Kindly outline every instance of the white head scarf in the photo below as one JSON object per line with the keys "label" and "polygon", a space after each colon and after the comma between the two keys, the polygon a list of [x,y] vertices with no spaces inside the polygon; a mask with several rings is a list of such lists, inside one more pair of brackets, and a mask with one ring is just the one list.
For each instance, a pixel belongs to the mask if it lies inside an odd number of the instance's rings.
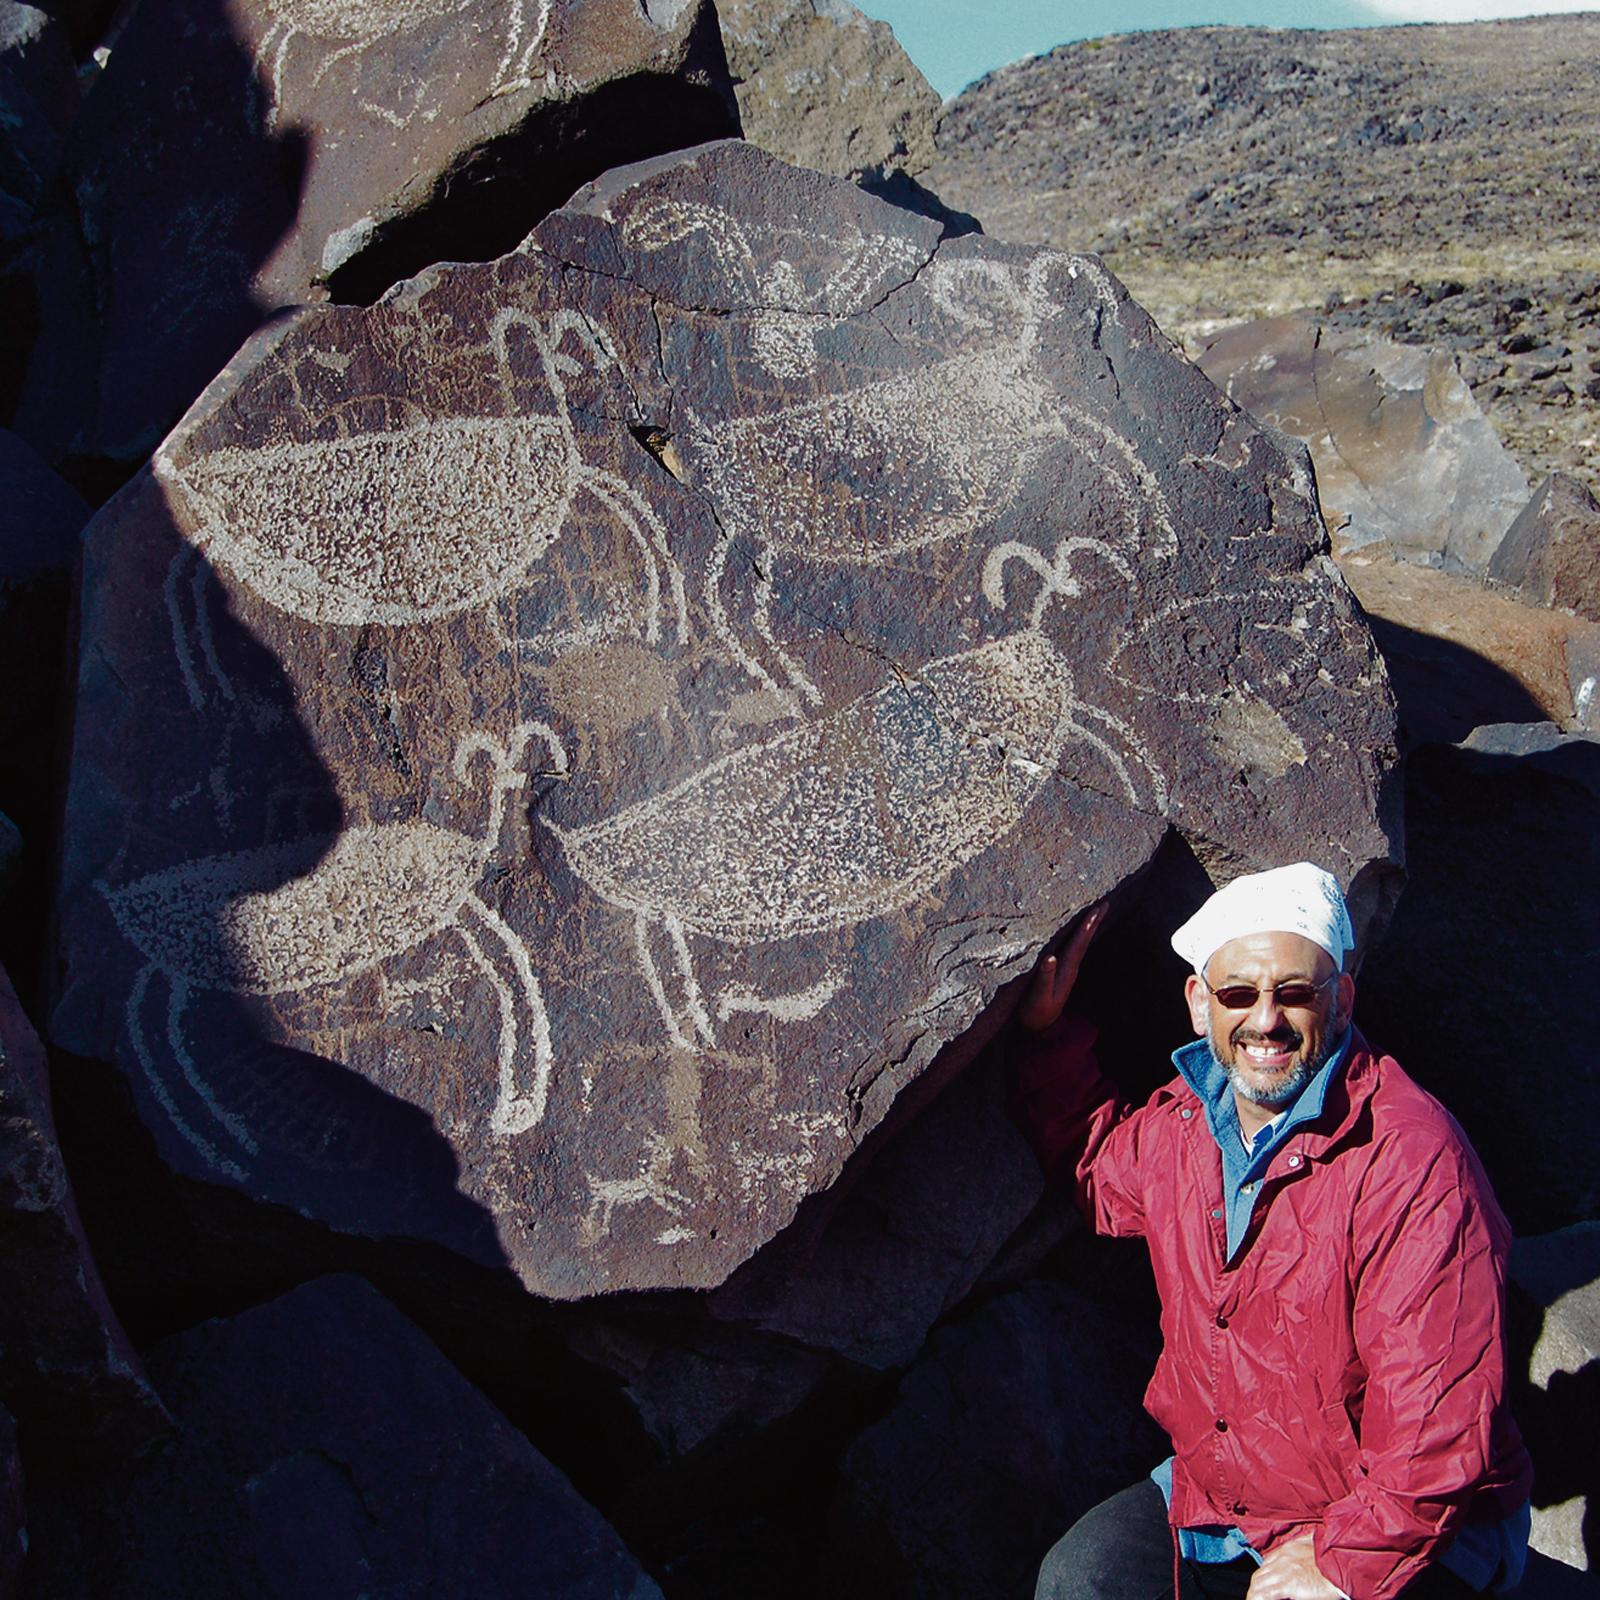
{"label": "white head scarf", "polygon": [[1212,895],[1172,937],[1172,946],[1201,976],[1214,951],[1234,939],[1261,932],[1287,932],[1305,936],[1329,953],[1340,968],[1354,941],[1345,901],[1335,877],[1309,862],[1301,863],[1237,878]]}

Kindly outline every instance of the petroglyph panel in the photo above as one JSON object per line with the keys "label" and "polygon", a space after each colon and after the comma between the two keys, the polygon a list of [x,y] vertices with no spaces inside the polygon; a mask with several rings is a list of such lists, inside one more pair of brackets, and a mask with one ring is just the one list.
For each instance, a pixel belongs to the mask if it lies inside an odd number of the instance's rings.
{"label": "petroglyph panel", "polygon": [[[514,1269],[547,1296],[722,1282],[824,1185],[907,1085],[1076,910],[1139,870],[1171,825],[1241,862],[1316,855],[1348,877],[1388,848],[1375,814],[1393,743],[1387,690],[1292,457],[1214,394],[1094,261],[966,239],[938,245],[922,220],[735,144],[609,176],[499,262],[437,269],[370,308],[309,308],[251,343],[90,533],[55,1034],[66,1047],[119,1060],[169,1162],[347,1229],[430,1238]],[[805,327],[805,360],[773,362],[776,316]]]}

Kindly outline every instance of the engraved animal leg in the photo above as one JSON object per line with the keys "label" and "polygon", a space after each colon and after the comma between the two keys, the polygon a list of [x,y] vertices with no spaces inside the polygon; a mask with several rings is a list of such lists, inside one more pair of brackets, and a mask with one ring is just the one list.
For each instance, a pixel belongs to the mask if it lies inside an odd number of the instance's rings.
{"label": "engraved animal leg", "polygon": [[721,582],[732,546],[731,536],[724,534],[717,540],[708,569],[705,590],[708,617],[713,634],[738,665],[767,690],[791,717],[801,715],[799,704],[794,694],[782,688],[760,662],[742,646],[737,637],[722,601]]}
{"label": "engraved animal leg", "polygon": [[125,1019],[130,1041],[150,1089],[174,1128],[213,1168],[238,1181],[244,1181],[246,1173],[237,1164],[220,1155],[214,1144],[199,1135],[189,1124],[179,1110],[159,1072],[142,1027],[141,1014],[151,977],[159,970],[151,962],[141,969],[132,985],[125,1009]]}
{"label": "engraved animal leg", "polygon": [[[492,80],[490,95],[494,97],[532,86],[528,74],[532,59],[542,42],[548,23],[552,0],[540,0],[538,21],[531,38],[525,46],[521,46],[524,0],[510,0],[506,48]],[[521,52],[515,69],[515,77],[509,77],[513,57],[517,55],[520,46]]]}
{"label": "engraved animal leg", "polygon": [[167,1033],[168,1045],[188,1084],[218,1123],[224,1127],[247,1153],[255,1155],[260,1152],[241,1121],[221,1106],[211,1088],[202,1078],[186,1047],[182,1031],[182,1016],[189,997],[189,985],[184,979],[169,977],[169,1000],[167,1014]]}
{"label": "engraved animal leg", "polygon": [[724,990],[718,998],[717,1019],[724,1023],[736,1013],[756,1013],[768,1015],[779,1021],[808,1020],[818,1015],[844,984],[844,980],[838,973],[830,972],[818,982],[803,990],[776,996],[762,996],[747,986]]}
{"label": "engraved animal leg", "polygon": [[177,550],[169,564],[163,587],[163,593],[173,639],[175,655],[192,707],[198,711],[204,708],[205,698],[197,676],[178,597],[178,588],[184,569],[195,553],[186,543]]}
{"label": "engraved animal leg", "polygon": [[757,632],[782,665],[791,683],[809,703],[820,706],[822,702],[822,695],[792,656],[777,641],[771,625],[771,606],[772,586],[770,572],[772,558],[770,548],[763,546],[759,559],[767,564],[756,568],[756,600],[753,619]]}
{"label": "engraved animal leg", "polygon": [[518,979],[531,1033],[534,1058],[533,1082],[525,1092],[517,1086],[518,1032],[516,1009],[511,990],[489,960],[479,941],[464,927],[458,929],[475,962],[496,992],[501,1018],[498,1057],[499,1076],[497,1100],[490,1116],[491,1133],[504,1138],[528,1131],[544,1118],[554,1060],[548,1016],[527,948],[509,925],[475,895],[469,895],[464,905],[496,936],[507,952]]}
{"label": "engraved animal leg", "polygon": [[[1169,797],[1165,781],[1126,723],[1111,713],[1078,700],[1072,700],[1071,705],[1076,712],[1102,722],[1117,732],[1147,775],[1156,810],[1165,811]],[[1080,739],[1096,748],[1114,769],[1122,782],[1133,805],[1139,807],[1141,802],[1127,765],[1120,753],[1108,742],[1068,717],[1064,725]]]}
{"label": "engraved animal leg", "polygon": [[[697,1033],[711,1046],[715,1045],[713,1029],[700,992],[681,922],[673,915],[638,911],[635,916],[634,937],[641,973],[672,1043],[683,1050],[697,1053],[701,1047],[690,1034]],[[662,978],[650,950],[650,928],[658,920],[667,928],[685,991],[685,1010],[690,1031],[686,1033],[684,1022],[671,1004]]]}
{"label": "engraved animal leg", "polygon": [[[627,486],[610,475],[597,470],[583,469],[580,478],[630,532],[644,559],[647,575],[645,641],[655,645],[660,639],[660,568],[657,559],[658,552],[670,572],[676,613],[677,638],[680,644],[685,641],[687,620],[686,597],[681,571],[667,549],[659,521]],[[641,521],[650,529],[649,538],[640,525]],[[634,511],[643,515],[636,521]]]}

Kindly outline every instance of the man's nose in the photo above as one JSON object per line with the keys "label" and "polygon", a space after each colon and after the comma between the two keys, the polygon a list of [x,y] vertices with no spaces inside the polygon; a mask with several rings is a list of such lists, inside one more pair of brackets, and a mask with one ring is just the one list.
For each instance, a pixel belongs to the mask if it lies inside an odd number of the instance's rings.
{"label": "man's nose", "polygon": [[1287,1020],[1285,1012],[1278,1002],[1275,988],[1263,988],[1259,993],[1256,1003],[1247,1016],[1247,1023],[1253,1029],[1263,1034],[1270,1034],[1282,1023]]}

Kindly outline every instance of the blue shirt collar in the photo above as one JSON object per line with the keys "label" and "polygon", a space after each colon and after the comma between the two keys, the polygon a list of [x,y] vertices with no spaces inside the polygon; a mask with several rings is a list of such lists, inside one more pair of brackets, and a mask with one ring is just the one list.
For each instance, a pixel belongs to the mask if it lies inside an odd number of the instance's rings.
{"label": "blue shirt collar", "polygon": [[[1199,1098],[1214,1138],[1225,1151],[1238,1150],[1242,1162],[1244,1155],[1235,1100],[1226,1072],[1214,1057],[1207,1039],[1200,1039],[1174,1052],[1172,1058],[1175,1068]],[[1255,1142],[1249,1164],[1251,1168],[1292,1129],[1311,1122],[1321,1115],[1329,1084],[1339,1075],[1348,1056],[1352,1035],[1348,1026],[1335,1051],[1321,1069],[1300,1090],[1268,1137]]]}

